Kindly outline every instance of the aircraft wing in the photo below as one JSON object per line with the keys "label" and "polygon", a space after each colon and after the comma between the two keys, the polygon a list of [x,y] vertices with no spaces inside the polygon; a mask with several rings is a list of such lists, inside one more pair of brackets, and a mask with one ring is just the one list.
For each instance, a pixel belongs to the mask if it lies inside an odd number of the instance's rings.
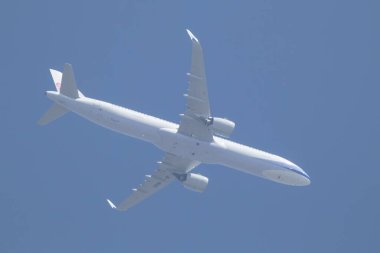
{"label": "aircraft wing", "polygon": [[192,42],[192,56],[191,71],[187,73],[189,86],[187,94],[184,95],[186,99],[186,110],[184,114],[181,114],[181,121],[178,132],[185,135],[190,136],[203,141],[212,141],[213,135],[208,127],[209,119],[211,115],[206,78],[204,64],[202,48],[197,38],[187,29],[187,32]]}
{"label": "aircraft wing", "polygon": [[169,153],[166,153],[162,161],[158,162],[159,168],[151,175],[145,175],[145,181],[136,188],[131,190],[133,191],[131,195],[119,204],[117,206],[112,203],[108,198],[107,201],[112,208],[121,211],[125,211],[135,205],[142,201],[166,186],[176,178],[174,175],[176,173],[183,174],[188,172],[200,164],[199,162],[182,158]]}

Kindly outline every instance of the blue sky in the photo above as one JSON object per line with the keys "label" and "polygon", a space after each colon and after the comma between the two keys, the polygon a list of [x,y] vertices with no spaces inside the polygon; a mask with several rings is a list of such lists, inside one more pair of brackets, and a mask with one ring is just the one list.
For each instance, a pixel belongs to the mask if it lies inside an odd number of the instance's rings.
{"label": "blue sky", "polygon": [[[380,234],[379,175],[378,163],[380,138],[379,95],[379,3],[375,1],[324,0],[320,1],[258,1],[24,1],[3,1],[0,5],[0,81],[2,89],[0,104],[1,121],[0,192],[0,252],[313,252],[379,252],[377,241]],[[302,188],[283,186],[216,165],[201,165],[196,171],[210,178],[208,189],[202,195],[188,191],[179,184],[174,184],[124,214],[111,210],[104,199],[121,200],[155,168],[155,162],[161,159],[162,152],[150,145],[103,129],[71,114],[45,127],[36,126],[36,121],[51,105],[42,92],[54,89],[48,68],[62,69],[64,62],[73,64],[78,84],[83,94],[177,122],[184,109],[183,94],[187,88],[186,73],[190,66],[191,43],[185,31],[188,27],[201,41],[204,51],[211,104],[214,115],[233,119],[237,125],[231,139],[286,157],[300,165],[312,177],[312,185]]]}

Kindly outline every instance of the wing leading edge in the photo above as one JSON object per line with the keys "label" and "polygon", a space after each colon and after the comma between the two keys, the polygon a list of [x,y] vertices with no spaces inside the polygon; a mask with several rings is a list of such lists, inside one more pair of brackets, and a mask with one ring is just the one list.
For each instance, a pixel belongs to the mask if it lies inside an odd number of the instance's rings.
{"label": "wing leading edge", "polygon": [[114,209],[121,211],[125,211],[157,192],[166,186],[170,183],[176,178],[174,175],[176,173],[183,174],[188,172],[194,168],[199,165],[199,162],[181,158],[172,154],[166,153],[162,161],[158,162],[159,168],[151,175],[146,175],[144,182],[134,189],[132,189],[132,193],[127,199],[123,200],[120,204],[116,205],[107,199],[108,204]]}
{"label": "wing leading edge", "polygon": [[191,69],[189,73],[187,73],[189,86],[186,94],[184,94],[186,101],[186,110],[184,114],[181,114],[181,121],[178,132],[185,135],[190,136],[203,141],[213,141],[213,135],[211,131],[208,127],[208,121],[211,115],[205,71],[202,48],[198,39],[188,30],[186,30],[192,42],[192,54]]}

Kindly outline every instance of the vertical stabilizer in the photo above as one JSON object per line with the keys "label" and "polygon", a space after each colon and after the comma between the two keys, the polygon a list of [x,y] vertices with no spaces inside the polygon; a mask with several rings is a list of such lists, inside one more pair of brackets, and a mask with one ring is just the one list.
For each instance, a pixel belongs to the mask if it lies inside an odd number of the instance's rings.
{"label": "vertical stabilizer", "polygon": [[57,91],[60,92],[61,85],[62,81],[62,73],[59,71],[52,69],[50,69],[50,72],[52,77]]}
{"label": "vertical stabilizer", "polygon": [[[60,92],[61,92],[62,80],[62,76],[63,76],[62,72],[52,69],[50,69],[50,72],[55,85],[57,91]],[[78,96],[81,97],[85,97],[80,91],[79,89],[78,91]],[[73,73],[72,70],[71,73]],[[74,80],[75,82],[75,79]]]}
{"label": "vertical stabilizer", "polygon": [[[71,64],[66,63],[64,66],[64,70],[63,73],[53,69],[49,69],[54,82],[56,88],[59,93],[70,98],[75,99],[82,97],[83,99],[84,95],[77,89],[77,87],[74,75]],[[39,125],[45,125],[57,119],[66,114],[69,110],[55,103],[41,118],[38,122]]]}

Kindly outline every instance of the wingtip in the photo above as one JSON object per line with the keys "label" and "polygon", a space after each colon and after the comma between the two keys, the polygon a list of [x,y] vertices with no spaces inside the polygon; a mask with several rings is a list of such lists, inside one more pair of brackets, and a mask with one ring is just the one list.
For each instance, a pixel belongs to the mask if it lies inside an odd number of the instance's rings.
{"label": "wingtip", "polygon": [[186,29],[187,32],[191,40],[193,40],[199,43],[198,39],[196,38],[192,32],[188,29]]}
{"label": "wingtip", "polygon": [[117,209],[117,207],[112,203],[113,202],[108,199],[106,199],[108,203],[112,209]]}

